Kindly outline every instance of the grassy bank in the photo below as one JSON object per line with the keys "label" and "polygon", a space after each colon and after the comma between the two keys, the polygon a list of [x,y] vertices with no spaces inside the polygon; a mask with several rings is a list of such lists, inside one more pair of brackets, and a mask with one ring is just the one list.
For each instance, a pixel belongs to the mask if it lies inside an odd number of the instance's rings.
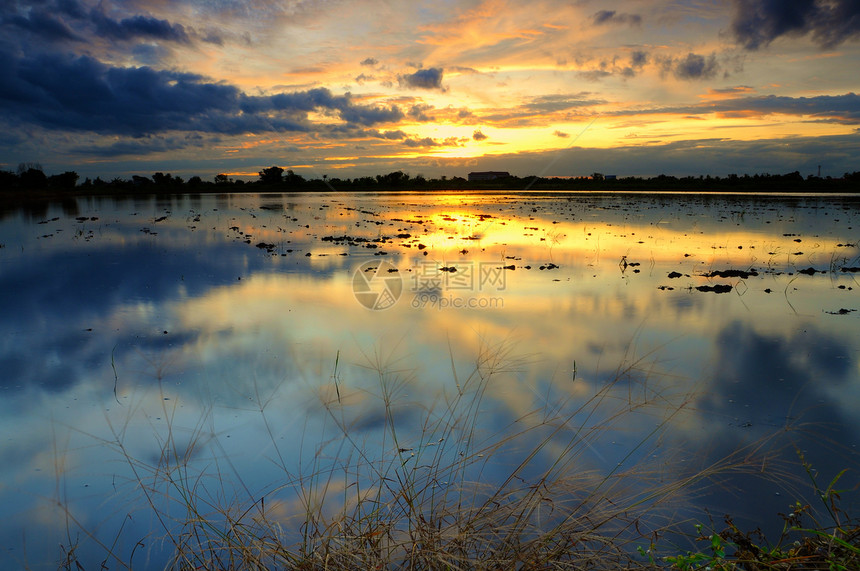
{"label": "grassy bank", "polygon": [[[810,480],[791,482],[796,489],[809,486],[820,502],[814,506],[791,499],[785,514],[761,514],[785,520],[781,537],[766,538],[735,526],[730,517],[719,521],[695,518],[686,508],[690,498],[734,475],[754,476],[786,484],[791,467],[779,461],[775,439],[760,440],[714,462],[689,467],[655,455],[666,432],[692,402],[692,395],[670,392],[649,381],[641,361],[623,364],[601,388],[587,395],[566,388],[578,386],[577,370],[561,389],[546,397],[544,406],[519,417],[501,430],[484,428],[493,423],[483,412],[495,380],[520,366],[507,345],[487,347],[476,358],[474,368],[463,374],[452,364],[445,390],[429,407],[409,400],[410,374],[378,363],[371,368],[375,381],[371,396],[385,413],[379,430],[366,439],[358,429],[357,396],[367,397],[368,388],[350,386],[342,380],[343,363],[335,356],[330,377],[319,383],[319,401],[331,431],[315,440],[310,464],[288,457],[276,436],[279,420],[262,397],[257,405],[282,481],[263,492],[247,489],[227,457],[200,464],[194,449],[205,438],[205,418],[195,428],[190,442],[175,424],[176,400],[161,399],[161,412],[169,431],[155,435],[161,452],[156,460],[135,457],[125,443],[125,427],[111,425],[113,439],[101,443],[112,447],[134,476],[134,484],[156,528],[146,537],[134,537],[122,530],[98,532],[79,525],[72,507],[66,509],[70,530],[59,569],[511,569],[860,569],[860,524],[839,509],[839,478],[820,486],[813,467],[798,458]],[[608,433],[646,417],[652,427],[608,469],[588,461]],[[93,561],[78,554],[83,543],[99,545],[101,555]]]}

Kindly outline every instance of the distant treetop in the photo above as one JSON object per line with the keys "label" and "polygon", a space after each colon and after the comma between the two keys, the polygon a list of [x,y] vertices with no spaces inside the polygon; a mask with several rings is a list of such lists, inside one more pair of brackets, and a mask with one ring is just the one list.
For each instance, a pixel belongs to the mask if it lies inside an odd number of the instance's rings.
{"label": "distant treetop", "polygon": [[16,172],[0,171],[0,191],[29,193],[41,191],[92,193],[131,192],[192,192],[289,191],[329,192],[333,191],[392,190],[535,190],[668,191],[691,192],[716,191],[779,192],[857,192],[860,187],[860,172],[847,173],[839,178],[808,175],[805,179],[798,170],[785,174],[729,175],[725,177],[707,175],[678,177],[664,174],[653,177],[621,177],[596,173],[580,177],[519,177],[504,171],[476,171],[468,174],[468,179],[459,176],[428,179],[420,174],[414,176],[399,170],[373,177],[339,178],[325,175],[317,179],[307,179],[290,169],[274,165],[260,170],[258,180],[251,182],[236,180],[223,173],[215,175],[212,183],[193,175],[186,181],[169,173],[157,172],[150,176],[134,175],[129,179],[115,178],[109,181],[88,178],[79,184],[79,176],[74,170],[47,176],[38,163],[21,163]]}

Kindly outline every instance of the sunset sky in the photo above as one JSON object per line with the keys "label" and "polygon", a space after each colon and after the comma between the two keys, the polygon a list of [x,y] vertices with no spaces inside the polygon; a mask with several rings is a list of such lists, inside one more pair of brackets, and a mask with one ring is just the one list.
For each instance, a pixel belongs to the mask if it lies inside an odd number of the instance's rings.
{"label": "sunset sky", "polygon": [[276,164],[310,178],[350,178],[402,170],[416,177],[463,176],[474,170],[505,170],[517,175],[581,176],[599,172],[621,176],[782,173],[796,171],[834,176],[860,169],[860,3],[856,0],[531,0],[408,1],[404,0],[4,0],[0,6],[0,169],[15,171],[21,162],[39,162],[48,175],[74,169],[83,177],[122,178],[159,171],[211,180],[218,173],[251,180],[260,169]]}

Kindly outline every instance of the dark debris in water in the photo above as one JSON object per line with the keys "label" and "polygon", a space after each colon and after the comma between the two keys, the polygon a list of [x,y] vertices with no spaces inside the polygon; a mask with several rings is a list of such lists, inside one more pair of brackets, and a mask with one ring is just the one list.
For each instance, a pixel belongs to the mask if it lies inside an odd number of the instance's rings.
{"label": "dark debris in water", "polygon": [[697,286],[695,289],[702,292],[727,293],[733,289],[733,286],[724,284]]}
{"label": "dark debris in water", "polygon": [[731,269],[727,270],[715,270],[703,275],[706,277],[737,278],[746,279],[752,276],[758,276],[758,273],[753,269],[746,271],[742,270]]}
{"label": "dark debris in water", "polygon": [[854,309],[850,309],[842,308],[837,311],[826,311],[825,313],[833,315],[845,315],[858,310]]}
{"label": "dark debris in water", "polygon": [[811,267],[808,268],[799,270],[798,269],[798,273],[808,275],[813,275],[817,273],[828,273],[825,271],[818,271]]}

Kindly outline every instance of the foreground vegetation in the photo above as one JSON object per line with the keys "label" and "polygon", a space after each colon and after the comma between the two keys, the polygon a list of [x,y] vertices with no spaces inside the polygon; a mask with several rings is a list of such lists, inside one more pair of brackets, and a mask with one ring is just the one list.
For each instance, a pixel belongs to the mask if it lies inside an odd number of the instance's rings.
{"label": "foreground vegetation", "polygon": [[[769,440],[757,442],[718,461],[690,470],[676,466],[668,471],[652,458],[670,424],[690,403],[689,397],[653,388],[636,362],[617,369],[613,379],[586,399],[562,388],[547,394],[545,405],[519,418],[505,431],[483,431],[481,410],[492,382],[514,370],[508,347],[497,346],[483,350],[470,374],[461,375],[452,364],[452,379],[437,405],[415,417],[419,430],[404,430],[402,413],[406,390],[416,388],[405,373],[377,364],[372,395],[385,413],[379,434],[366,441],[354,427],[357,417],[351,411],[356,395],[369,389],[345,385],[336,358],[330,379],[319,387],[320,403],[333,432],[317,443],[311,466],[298,467],[280,448],[272,427],[278,423],[267,411],[272,401],[257,402],[283,482],[274,490],[236,495],[244,486],[234,471],[217,468],[226,459],[215,459],[202,469],[193,449],[204,436],[203,421],[189,444],[175,430],[176,400],[161,399],[160,411],[171,429],[157,437],[162,452],[156,463],[132,456],[124,444],[125,426],[112,426],[113,438],[105,442],[126,462],[134,483],[159,526],[148,538],[126,537],[121,530],[107,536],[77,527],[74,509],[66,506],[70,542],[64,546],[60,569],[164,568],[169,569],[712,569],[729,570],[860,569],[860,522],[839,510],[841,473],[825,486],[819,486],[812,467],[800,456],[819,507],[799,501],[787,505],[782,535],[774,539],[736,527],[729,516],[720,524],[679,517],[679,506],[726,475],[752,474],[784,484],[790,472],[773,457]],[[590,455],[603,433],[646,417],[653,428],[612,469],[588,468]],[[100,545],[101,555],[94,560],[81,555],[84,543]],[[163,554],[144,554],[150,545],[164,546]]]}
{"label": "foreground vegetation", "polygon": [[80,193],[93,194],[142,193],[255,192],[306,191],[311,192],[354,191],[423,190],[580,190],[713,192],[744,191],[767,192],[856,192],[860,187],[860,171],[845,174],[840,178],[809,176],[805,178],[797,171],[786,174],[771,174],[683,177],[664,175],[649,178],[637,177],[616,178],[597,173],[587,176],[566,178],[531,176],[524,177],[506,176],[489,180],[469,180],[459,176],[428,179],[420,175],[415,176],[399,171],[373,177],[308,179],[292,171],[275,166],[260,170],[258,180],[250,181],[236,180],[225,174],[217,174],[212,181],[204,181],[200,176],[193,176],[186,180],[168,173],[157,172],[150,176],[135,175],[130,179],[115,178],[107,181],[100,178],[80,180],[80,176],[73,171],[47,176],[39,164],[21,164],[17,172],[0,171],[0,192],[8,194]]}

